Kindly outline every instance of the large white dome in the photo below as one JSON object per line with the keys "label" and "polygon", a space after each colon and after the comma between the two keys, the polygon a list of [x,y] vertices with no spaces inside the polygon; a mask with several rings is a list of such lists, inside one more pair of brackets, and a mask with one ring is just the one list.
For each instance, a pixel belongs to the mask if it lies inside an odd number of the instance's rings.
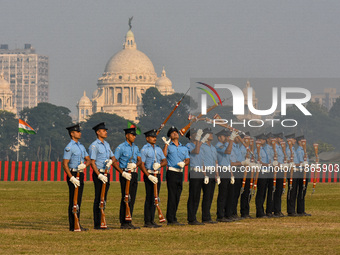
{"label": "large white dome", "polygon": [[10,84],[4,79],[3,74],[0,74],[0,89],[3,90],[10,90]]}
{"label": "large white dome", "polygon": [[150,59],[142,52],[136,49],[123,49],[110,58],[105,68],[105,73],[114,74],[145,74],[156,75],[154,67]]}

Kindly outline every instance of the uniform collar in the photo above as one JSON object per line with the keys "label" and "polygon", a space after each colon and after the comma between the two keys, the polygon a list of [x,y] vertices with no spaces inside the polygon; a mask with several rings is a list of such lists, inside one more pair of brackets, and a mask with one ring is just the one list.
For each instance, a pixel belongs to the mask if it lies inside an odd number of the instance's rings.
{"label": "uniform collar", "polygon": [[[176,146],[177,147],[171,140],[170,144],[172,144]],[[183,145],[179,142],[178,141],[179,145],[177,146],[181,146]]]}
{"label": "uniform collar", "polygon": [[146,144],[147,147],[156,148],[157,146],[155,143],[154,147],[149,143]]}
{"label": "uniform collar", "polygon": [[134,144],[133,142],[131,146],[126,140],[124,143],[124,144],[130,147],[134,146]]}
{"label": "uniform collar", "polygon": [[101,142],[98,138],[96,139],[97,143],[104,144],[105,143],[105,139],[104,142]]}

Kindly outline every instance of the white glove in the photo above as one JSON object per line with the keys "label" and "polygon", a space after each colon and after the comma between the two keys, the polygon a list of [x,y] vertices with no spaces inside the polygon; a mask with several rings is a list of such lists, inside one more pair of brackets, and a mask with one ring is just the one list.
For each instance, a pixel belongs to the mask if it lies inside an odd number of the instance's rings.
{"label": "white glove", "polygon": [[307,161],[304,161],[303,164],[304,167],[306,167],[306,165],[309,165]]}
{"label": "white glove", "polygon": [[137,167],[135,163],[128,163],[127,166],[128,171],[129,170],[133,170]]}
{"label": "white glove", "polygon": [[102,174],[99,174],[98,177],[98,179],[102,181],[104,183],[106,183],[108,181],[107,177]]}
{"label": "white glove", "polygon": [[290,168],[294,169],[295,165],[295,163],[294,162],[290,162],[289,164]]}
{"label": "white glove", "polygon": [[153,184],[157,184],[158,182],[158,178],[150,174],[149,176],[148,174],[148,178]]}
{"label": "white glove", "polygon": [[206,143],[209,137],[210,137],[210,133],[207,134],[203,137],[201,141],[202,143]]}
{"label": "white glove", "polygon": [[250,165],[250,160],[248,157],[247,159],[241,162],[241,163],[243,166],[246,165]]}
{"label": "white glove", "polygon": [[131,178],[131,174],[124,171],[123,170],[122,176],[126,179],[130,181],[132,177]]}
{"label": "white glove", "polygon": [[203,133],[202,129],[198,129],[197,133],[196,134],[195,140],[198,141],[200,141],[201,137]]}
{"label": "white glove", "polygon": [[235,183],[235,179],[234,176],[231,176],[231,178],[230,183],[233,184]]}
{"label": "white glove", "polygon": [[230,136],[230,140],[234,141],[234,140],[238,134],[239,133],[235,130],[233,131],[232,132]]}
{"label": "white glove", "polygon": [[75,188],[79,187],[80,185],[80,181],[78,180],[73,176],[70,178],[70,182],[72,182],[74,184]]}
{"label": "white glove", "polygon": [[221,182],[221,180],[220,176],[218,176],[217,175],[216,180],[218,186]]}
{"label": "white glove", "polygon": [[180,162],[176,164],[181,168],[184,168],[185,167],[185,163],[184,162]]}
{"label": "white glove", "polygon": [[278,166],[279,164],[279,162],[275,160],[274,160],[272,164],[274,166]]}
{"label": "white glove", "polygon": [[170,140],[170,137],[167,141],[166,137],[162,137],[162,139],[165,144],[170,145],[171,138]]}
{"label": "white glove", "polygon": [[209,177],[207,176],[205,176],[204,180],[204,184],[208,184],[209,182]]}
{"label": "white glove", "polygon": [[161,166],[162,165],[156,162],[153,164],[153,169],[156,170],[158,170]]}
{"label": "white glove", "polygon": [[110,169],[110,168],[112,164],[112,160],[111,159],[107,159],[105,162],[106,164],[106,168],[109,169]]}
{"label": "white glove", "polygon": [[86,168],[86,165],[83,163],[82,163],[78,165],[77,169],[81,171],[82,170]]}

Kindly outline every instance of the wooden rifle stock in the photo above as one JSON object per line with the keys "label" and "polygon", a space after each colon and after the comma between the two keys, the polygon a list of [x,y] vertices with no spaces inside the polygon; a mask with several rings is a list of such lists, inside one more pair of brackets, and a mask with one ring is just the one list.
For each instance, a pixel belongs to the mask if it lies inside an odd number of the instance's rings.
{"label": "wooden rifle stock", "polygon": [[[124,200],[125,204],[125,220],[128,221],[132,221],[131,213],[130,210],[129,203],[130,193],[129,195],[130,187],[130,180],[126,180],[125,192],[125,196]],[[131,170],[130,170],[127,172],[131,174]]]}
{"label": "wooden rifle stock", "polygon": [[[261,169],[257,169],[256,167],[256,176],[254,182],[253,190],[253,194],[255,194],[256,193],[257,185],[259,174]],[[256,141],[256,145],[258,157],[258,162],[261,162],[260,151],[260,150],[262,146],[260,141]]]}
{"label": "wooden rifle stock", "polygon": [[[240,192],[241,195],[244,191],[246,180],[247,175],[247,171],[245,170],[243,175],[242,186]],[[250,142],[250,138],[251,137],[247,136],[243,138],[245,139],[244,140],[247,148],[248,146],[249,148]],[[249,151],[247,151],[246,158],[249,158],[250,154]]]}
{"label": "wooden rifle stock", "polygon": [[[291,168],[290,171],[289,189],[289,196],[290,198],[290,194],[292,189],[293,178],[293,174],[295,170],[295,164],[294,167]],[[291,154],[290,161],[292,163],[294,163],[293,146],[292,141],[293,140],[289,139],[287,140],[289,148]]]}
{"label": "wooden rifle stock", "polygon": [[[106,187],[106,183],[102,183],[102,186],[100,199],[100,206],[99,206],[101,214],[101,221],[100,228],[102,228],[106,229],[107,227],[105,216],[104,210],[106,205],[105,196]],[[107,167],[105,167],[105,169],[104,176],[107,177]]]}
{"label": "wooden rifle stock", "polygon": [[[253,167],[249,170],[251,170],[250,183],[249,192],[250,190],[249,194],[248,203],[251,201],[252,195],[253,184],[254,178],[254,174]],[[251,158],[251,162],[254,163],[254,140],[252,137],[250,140],[250,148],[253,153],[252,154]]]}
{"label": "wooden rifle stock", "polygon": [[[306,183],[307,169],[306,171],[305,166],[303,166],[304,171],[303,180],[303,192],[300,194],[302,194],[301,197],[302,195],[301,199],[302,197],[303,199],[303,194],[306,189]],[[307,155],[306,144],[306,140],[304,139],[301,140],[302,147],[304,151],[304,161],[307,161]]]}
{"label": "wooden rifle stock", "polygon": [[158,129],[156,134],[158,135],[165,125],[175,111],[182,101],[190,89],[190,86],[189,89],[187,91],[182,97],[176,104],[172,111],[171,112],[163,122],[159,128]]}
{"label": "wooden rifle stock", "polygon": [[[159,200],[158,193],[157,184],[154,184],[154,191],[155,205],[156,207],[158,212],[159,222],[162,223],[166,221],[163,215],[159,205]],[[157,174],[155,172],[154,176],[157,178]]]}
{"label": "wooden rifle stock", "polygon": [[[73,206],[74,224],[74,231],[77,232],[81,231],[78,215],[78,213],[77,215],[79,209],[78,202],[78,187],[75,187],[73,201]],[[79,172],[78,170],[76,177],[76,178],[79,182]]]}
{"label": "wooden rifle stock", "polygon": [[[199,119],[204,115],[202,114],[200,114],[197,116],[187,124],[184,128],[180,129],[179,133],[183,136],[184,136],[186,132],[190,129],[192,123],[196,122]],[[219,103],[217,104],[216,104],[212,106],[207,109],[207,113],[214,109],[219,105],[221,104]]]}
{"label": "wooden rifle stock", "polygon": [[[272,199],[273,201],[274,199],[274,194],[276,190],[276,185],[277,175],[277,171],[275,171],[275,166],[274,168],[273,184]],[[277,161],[277,155],[276,144],[276,140],[277,139],[273,138],[272,137],[271,142],[274,152],[274,161]]]}
{"label": "wooden rifle stock", "polygon": [[313,145],[315,153],[316,159],[316,168],[314,172],[313,181],[313,187],[312,194],[314,194],[317,180],[317,175],[318,171],[315,171],[319,168],[318,166],[319,162],[318,147],[319,145],[316,143],[313,144]]}
{"label": "wooden rifle stock", "polygon": [[[287,162],[286,146],[286,144],[283,140],[281,143],[280,141],[280,144],[282,148],[284,156],[284,164],[288,163]],[[286,184],[287,172],[284,168],[283,186],[283,190],[282,194],[284,194],[286,189]]]}

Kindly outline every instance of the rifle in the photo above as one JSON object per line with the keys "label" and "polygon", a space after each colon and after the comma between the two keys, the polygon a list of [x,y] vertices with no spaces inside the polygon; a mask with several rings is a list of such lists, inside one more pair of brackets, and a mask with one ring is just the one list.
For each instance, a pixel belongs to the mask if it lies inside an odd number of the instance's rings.
{"label": "rifle", "polygon": [[182,98],[178,101],[173,109],[166,119],[165,119],[161,125],[158,129],[156,134],[158,135],[160,132],[164,127],[167,122],[175,111],[182,101],[190,89],[190,86],[186,93],[182,96]]}
{"label": "rifle", "polygon": [[[78,199],[78,187],[75,187],[73,201],[73,206],[74,224],[74,231],[77,232],[81,231],[80,225],[79,223],[79,219],[77,213],[79,212]],[[79,181],[79,170],[77,173],[76,179]]]}
{"label": "rifle", "polygon": [[[129,204],[130,197],[129,193],[130,187],[130,180],[126,180],[125,192],[125,196],[124,200],[125,204],[125,221],[132,221],[132,220]],[[131,174],[131,170],[128,170],[128,173]]]}
{"label": "rifle", "polygon": [[[290,198],[290,196],[292,188],[293,178],[293,174],[295,170],[295,163],[294,166],[290,169],[290,173],[289,188],[289,193],[288,198]],[[287,141],[291,155],[290,160],[291,164],[292,162],[294,163],[293,146],[292,141],[293,140],[289,139]]]}
{"label": "rifle", "polygon": [[[252,167],[251,170],[250,182],[250,186],[249,190],[251,191],[249,193],[248,204],[251,200],[252,196],[252,192],[254,177],[254,173]],[[254,152],[254,142],[253,138],[251,138],[250,143],[250,147],[252,152]],[[251,160],[251,162],[254,163],[254,158],[252,155]]]}
{"label": "rifle", "polygon": [[[184,128],[180,129],[179,133],[183,136],[184,136],[186,132],[190,129],[192,123],[193,123],[199,120],[203,115],[202,113],[192,119]],[[207,109],[207,113],[211,111],[217,107],[217,106],[221,104],[220,103],[216,104],[212,106]],[[224,101],[223,99],[222,103]]]}
{"label": "rifle", "polygon": [[[258,177],[259,177],[260,169],[256,169],[257,173],[256,171],[256,176],[254,182],[253,191],[253,195],[255,195],[257,187]],[[262,146],[260,141],[256,141],[256,145],[258,157],[258,162],[262,161],[261,160],[260,154],[260,150]]]}
{"label": "rifle", "polygon": [[[318,150],[318,146],[320,146],[316,143],[314,143],[313,146],[315,151],[316,161],[316,167],[318,170],[319,159]],[[313,187],[313,189],[311,195],[314,194],[315,190],[315,188],[317,180],[317,171],[314,171]]]}
{"label": "rifle", "polygon": [[[99,206],[101,214],[101,221],[100,228],[102,228],[106,229],[107,227],[105,216],[104,210],[105,210],[106,203],[105,199],[106,183],[103,183],[102,186],[101,194],[100,199],[100,204]],[[105,169],[104,176],[107,177],[107,172],[108,170],[106,166]]]}
{"label": "rifle", "polygon": [[[243,179],[242,182],[242,186],[240,192],[241,195],[244,191],[246,180],[247,175],[247,171],[244,171]],[[251,137],[248,136],[244,137],[245,143],[248,148],[250,144],[250,138]],[[249,158],[250,153],[247,150],[246,158]]]}
{"label": "rifle", "polygon": [[[274,199],[274,194],[276,190],[276,186],[277,172],[276,173],[275,168],[274,166],[274,171],[273,184],[272,199],[273,201]],[[271,138],[271,142],[274,152],[274,156],[273,160],[276,161],[277,161],[277,157],[276,142],[275,138],[273,138],[272,140]]]}
{"label": "rifle", "polygon": [[[154,191],[155,205],[157,209],[159,218],[159,222],[162,223],[166,221],[163,215],[159,205],[159,200],[158,193],[157,184],[154,184]],[[157,175],[155,172],[154,176],[157,177]]]}
{"label": "rifle", "polygon": [[[286,146],[286,144],[283,140],[280,144],[282,148],[284,156],[284,164],[288,163],[287,162]],[[283,184],[283,190],[282,194],[285,194],[286,186],[287,171],[284,171]]]}
{"label": "rifle", "polygon": [[[307,172],[305,168],[305,165],[304,167],[303,170],[304,168],[303,183],[303,190],[301,194],[301,198],[303,198],[303,193],[306,189],[306,180]],[[301,141],[302,147],[304,151],[304,161],[307,161],[307,157],[306,144],[306,139],[302,139]]]}

